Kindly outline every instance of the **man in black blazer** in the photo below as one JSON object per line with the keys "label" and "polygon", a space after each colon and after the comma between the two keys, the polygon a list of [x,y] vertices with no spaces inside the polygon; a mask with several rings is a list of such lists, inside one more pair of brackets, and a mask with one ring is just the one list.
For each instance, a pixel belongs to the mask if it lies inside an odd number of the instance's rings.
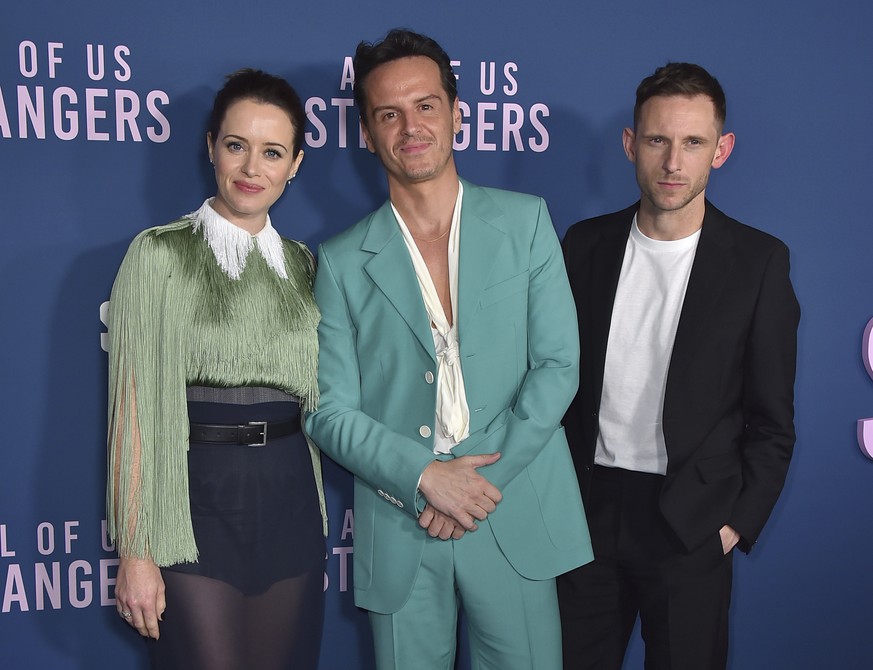
{"label": "man in black blazer", "polygon": [[622,211],[572,225],[564,240],[565,259],[577,306],[581,346],[580,388],[564,422],[582,489],[596,560],[558,579],[566,669],[619,670],[638,613],[646,646],[646,669],[703,670],[726,667],[732,548],[750,551],[782,490],[794,443],[793,401],[799,309],[789,278],[789,251],[780,240],[728,218],[704,198],[710,170],[725,163],[734,145],[734,134],[723,132],[726,104],[720,84],[700,66],[672,62],[642,81],[637,91],[633,128],[623,130],[624,151],[635,166],[641,201]]}

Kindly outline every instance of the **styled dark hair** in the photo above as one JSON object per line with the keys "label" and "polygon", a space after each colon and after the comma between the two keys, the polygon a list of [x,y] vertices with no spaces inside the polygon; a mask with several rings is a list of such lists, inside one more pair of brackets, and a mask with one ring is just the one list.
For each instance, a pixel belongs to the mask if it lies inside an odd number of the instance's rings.
{"label": "styled dark hair", "polygon": [[353,62],[355,78],[354,91],[354,98],[359,110],[362,122],[366,125],[367,117],[366,80],[373,70],[382,65],[405,57],[424,56],[435,62],[439,67],[442,85],[450,103],[454,103],[457,96],[457,83],[448,55],[436,41],[429,37],[405,29],[395,28],[390,31],[383,40],[373,43],[361,42],[357,47]]}
{"label": "styled dark hair", "polygon": [[648,99],[658,96],[689,96],[703,95],[709,97],[714,104],[716,118],[720,129],[724,126],[726,115],[726,101],[724,92],[719,82],[702,67],[691,63],[668,63],[664,66],[657,68],[653,74],[643,79],[636,91],[636,101],[634,109],[634,126],[638,123],[642,106]]}
{"label": "styled dark hair", "polygon": [[292,86],[284,79],[255,69],[245,68],[228,75],[225,84],[215,97],[208,127],[211,139],[215,142],[228,108],[234,103],[240,100],[251,100],[261,103],[275,105],[283,110],[289,115],[294,132],[293,149],[293,156],[296,157],[302,147],[305,125],[305,112],[299,96]]}

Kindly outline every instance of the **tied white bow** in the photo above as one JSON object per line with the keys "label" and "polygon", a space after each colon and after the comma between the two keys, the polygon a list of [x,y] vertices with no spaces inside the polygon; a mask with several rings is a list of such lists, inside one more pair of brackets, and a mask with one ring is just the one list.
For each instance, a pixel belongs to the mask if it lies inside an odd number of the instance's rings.
{"label": "tied white bow", "polygon": [[437,348],[436,354],[438,363],[437,374],[437,392],[436,415],[445,436],[457,444],[469,435],[469,411],[466,400],[466,393],[460,360],[456,328],[448,326],[442,308],[437,298],[439,308],[438,317],[442,318],[442,324],[435,316],[426,296],[425,303],[431,320],[442,339],[443,346]]}

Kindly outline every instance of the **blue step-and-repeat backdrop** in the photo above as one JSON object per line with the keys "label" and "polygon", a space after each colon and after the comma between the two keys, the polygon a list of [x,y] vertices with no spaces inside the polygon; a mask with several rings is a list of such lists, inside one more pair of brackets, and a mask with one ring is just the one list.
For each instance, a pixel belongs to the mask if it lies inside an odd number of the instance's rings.
{"label": "blue step-and-repeat backdrop", "polygon": [[[113,600],[116,560],[105,534],[104,510],[106,373],[106,302],[119,263],[135,232],[193,210],[215,190],[204,138],[207,111],[225,73],[250,65],[288,77],[307,103],[306,158],[295,182],[271,212],[279,232],[315,246],[377,206],[387,196],[383,173],[362,144],[352,94],[351,56],[357,43],[401,24],[436,37],[455,61],[464,119],[456,144],[460,174],[478,183],[544,195],[559,233],[581,218],[625,207],[637,197],[633,171],[620,146],[621,129],[630,124],[634,90],[640,79],[668,60],[698,61],[719,77],[728,95],[728,127],[737,134],[737,147],[725,167],[713,174],[708,194],[729,215],[781,237],[792,249],[792,275],[803,310],[797,390],[797,449],[785,491],[753,555],[737,557],[732,613],[731,668],[847,669],[872,667],[873,642],[869,624],[873,597],[873,418],[873,327],[873,227],[870,215],[873,92],[872,5],[856,0],[620,2],[481,0],[474,2],[278,2],[50,2],[6,2],[0,13],[0,582],[0,667],[12,670],[145,668],[143,642],[117,616]],[[358,670],[374,667],[366,616],[353,606],[351,585],[354,533],[350,476],[327,463],[330,531],[324,581],[328,602],[321,668]],[[635,638],[626,668],[641,668],[642,644]]]}

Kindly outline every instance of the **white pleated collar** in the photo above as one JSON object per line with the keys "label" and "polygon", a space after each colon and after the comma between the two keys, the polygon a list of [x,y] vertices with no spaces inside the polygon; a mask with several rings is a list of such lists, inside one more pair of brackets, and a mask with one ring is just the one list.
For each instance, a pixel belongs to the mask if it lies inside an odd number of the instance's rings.
{"label": "white pleated collar", "polygon": [[247,258],[253,247],[257,248],[269,267],[275,271],[277,275],[284,279],[288,279],[284,259],[284,247],[278,232],[272,227],[269,215],[267,215],[264,228],[255,235],[251,235],[216,212],[212,207],[213,198],[208,198],[199,209],[187,215],[193,222],[193,229],[196,233],[202,226],[204,238],[212,251],[219,266],[232,280],[238,280],[245,268]]}

